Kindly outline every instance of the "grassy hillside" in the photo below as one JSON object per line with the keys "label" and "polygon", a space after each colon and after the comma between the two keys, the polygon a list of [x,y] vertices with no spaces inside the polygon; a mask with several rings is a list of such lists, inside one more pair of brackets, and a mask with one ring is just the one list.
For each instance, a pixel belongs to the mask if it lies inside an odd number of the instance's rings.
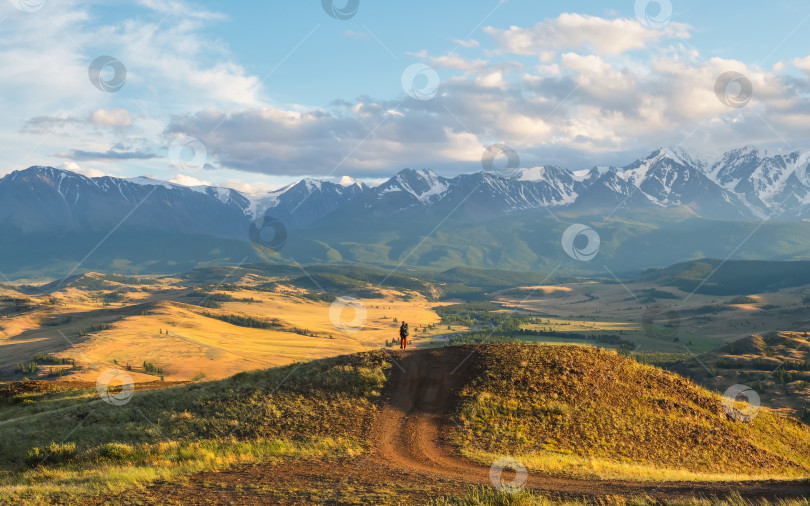
{"label": "grassy hillside", "polygon": [[758,394],[763,404],[810,423],[810,338],[803,332],[769,332],[745,337],[711,352],[692,357],[672,366],[672,370],[714,390],[722,391],[734,384],[744,383],[750,385]]}
{"label": "grassy hillside", "polygon": [[794,419],[784,418],[762,408],[750,424],[729,417],[720,397],[675,374],[636,362],[615,352],[581,347],[510,345],[482,346],[477,363],[476,379],[464,388],[458,413],[459,427],[453,437],[465,454],[482,462],[489,462],[501,455],[515,455],[531,469],[597,478],[676,479],[723,479],[751,477],[806,476],[810,473],[810,427]]}
{"label": "grassy hillside", "polygon": [[[93,382],[105,368],[124,367],[136,382],[223,379],[242,371],[261,369],[295,362],[379,348],[396,336],[399,319],[430,326],[439,320],[424,294],[437,295],[433,284],[399,274],[389,278],[399,291],[387,283],[381,288],[375,285],[389,273],[380,269],[321,266],[313,266],[308,277],[296,266],[249,266],[200,268],[180,276],[129,276],[86,273],[50,283],[0,286],[0,380],[43,379],[66,379]],[[348,333],[337,327],[331,306],[337,297],[355,296],[366,308],[362,332]],[[425,339],[442,331],[433,329],[418,336]],[[340,314],[351,321],[350,310]]]}
{"label": "grassy hillside", "polygon": [[219,382],[201,383],[153,391],[137,391],[128,403],[122,406],[108,404],[99,398],[94,385],[89,388],[64,392],[49,390],[20,392],[0,397],[4,421],[0,423],[0,499],[63,499],[68,495],[110,492],[159,479],[170,480],[191,472],[283,456],[316,457],[357,455],[366,449],[365,436],[374,417],[390,365],[380,352],[369,352],[239,375]]}
{"label": "grassy hillside", "polygon": [[[353,458],[369,449],[369,430],[386,399],[384,392],[394,366],[390,353],[368,352],[243,374],[224,380],[135,393],[130,402],[118,407],[100,400],[91,384],[72,390],[45,388],[9,389],[0,398],[0,498],[64,500],[82,494],[109,493],[157,480],[171,481],[192,472],[280,458],[312,459]],[[494,456],[515,455],[532,470],[584,477],[639,479],[729,479],[793,477],[810,475],[810,427],[761,409],[751,424],[730,419],[718,397],[672,373],[641,364],[613,352],[575,346],[489,345],[469,348],[473,368],[465,378],[452,436],[462,453],[489,466]]]}
{"label": "grassy hillside", "polygon": [[657,281],[664,285],[674,286],[684,291],[713,295],[744,295],[776,290],[787,287],[801,286],[810,283],[810,261],[792,261],[788,262],[751,260],[747,261],[736,260],[724,261],[713,259],[701,260],[677,264],[664,269],[656,269],[645,272],[644,279]]}

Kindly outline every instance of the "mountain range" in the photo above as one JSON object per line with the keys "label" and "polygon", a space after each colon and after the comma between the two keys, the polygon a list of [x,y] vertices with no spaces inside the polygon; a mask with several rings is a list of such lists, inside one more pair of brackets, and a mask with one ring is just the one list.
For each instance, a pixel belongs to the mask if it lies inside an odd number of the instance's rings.
{"label": "mountain range", "polygon": [[[264,195],[247,195],[232,189],[204,186],[190,187],[148,178],[89,177],[52,167],[34,166],[0,178],[0,230],[7,239],[0,247],[0,269],[12,271],[81,260],[97,238],[107,266],[116,261],[120,270],[156,269],[223,260],[234,261],[245,249],[251,221],[270,215],[292,232],[289,248],[301,260],[449,266],[458,265],[537,269],[551,264],[560,251],[543,249],[559,243],[558,229],[568,221],[603,222],[605,233],[616,230],[618,221],[624,223],[621,244],[634,240],[651,241],[649,234],[670,230],[677,236],[697,223],[702,234],[721,226],[728,230],[747,230],[763,220],[792,224],[803,231],[803,220],[810,218],[810,190],[801,152],[774,154],[752,147],[742,147],[711,162],[678,149],[661,148],[625,167],[598,167],[577,172],[554,166],[527,168],[507,178],[487,171],[445,178],[427,169],[406,169],[374,188],[345,176],[339,183],[308,178]],[[488,240],[497,242],[484,254],[464,252],[458,235],[489,235]],[[804,241],[786,238],[796,243],[770,252],[750,253],[750,258],[801,258]],[[696,236],[693,250],[672,257],[671,261],[684,261],[725,249],[704,247]],[[546,246],[530,244],[520,236],[542,228]],[[126,244],[104,238],[119,230],[125,232]],[[653,255],[644,266],[665,265]],[[622,245],[603,241],[603,252]],[[515,237],[496,237],[511,229]],[[517,262],[513,255],[528,248]]]}
{"label": "mountain range", "polygon": [[309,225],[343,208],[359,207],[376,215],[399,213],[417,214],[427,211],[449,212],[468,200],[488,214],[506,214],[541,209],[595,213],[611,213],[620,210],[687,207],[703,218],[729,220],[775,219],[793,221],[810,217],[810,187],[803,167],[797,171],[796,166],[803,153],[775,154],[749,146],[725,153],[720,159],[710,162],[677,149],[659,149],[625,167],[598,167],[585,171],[572,171],[554,166],[542,166],[523,170],[509,178],[486,172],[444,178],[427,169],[418,170],[406,169],[379,186],[372,188],[344,177],[343,184],[307,179],[274,192],[262,201],[264,209],[293,228]]}

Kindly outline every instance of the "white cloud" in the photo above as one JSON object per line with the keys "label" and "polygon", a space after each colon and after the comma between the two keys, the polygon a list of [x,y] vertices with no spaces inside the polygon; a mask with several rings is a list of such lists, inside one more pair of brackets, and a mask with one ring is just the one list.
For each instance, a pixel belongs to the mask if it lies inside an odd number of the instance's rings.
{"label": "white cloud", "polygon": [[180,173],[182,174],[177,174],[173,177],[169,179],[169,182],[185,186],[211,186],[212,184],[210,181],[201,180],[189,175]]}
{"label": "white cloud", "polygon": [[481,59],[470,60],[459,56],[459,55],[451,53],[451,54],[430,58],[429,61],[431,66],[439,68],[445,68],[469,71],[481,71],[487,69],[489,66],[489,62],[485,60]]}
{"label": "white cloud", "polygon": [[108,176],[119,177],[114,174],[103,171],[98,169],[92,168],[84,168],[80,166],[74,162],[63,162],[59,168],[65,170],[77,173],[91,178],[98,177]]}
{"label": "white cloud", "polygon": [[476,79],[476,83],[480,86],[484,87],[493,88],[497,87],[498,88],[504,87],[505,83],[503,79],[503,74],[500,72],[493,72],[484,76],[483,76]]}
{"label": "white cloud", "polygon": [[90,116],[90,121],[95,125],[100,126],[123,127],[128,127],[132,125],[132,117],[127,109],[119,109],[110,110],[100,109],[92,112]]}
{"label": "white cloud", "polygon": [[[0,156],[14,169],[40,164],[59,165],[61,155],[75,162],[92,158],[100,166],[123,163],[123,153],[133,151],[135,160],[146,160],[142,154],[159,152],[161,135],[170,115],[209,106],[228,110],[234,107],[256,107],[266,102],[258,79],[237,63],[223,42],[212,37],[207,28],[227,17],[181,0],[167,3],[156,0],[139,0],[128,15],[100,14],[96,3],[64,0],[59,2],[47,2],[43,10],[33,13],[20,12],[8,2],[0,2],[0,15],[3,19],[3,36],[0,42],[0,64],[5,69],[0,76],[0,106],[4,112],[0,125]],[[106,93],[93,86],[88,78],[88,65],[102,53],[117,57],[127,67],[127,79],[120,93]],[[150,164],[152,169],[163,169],[169,165],[164,161]]]}
{"label": "white cloud", "polygon": [[[700,151],[735,147],[742,143],[767,145],[801,144],[810,132],[810,101],[806,98],[807,84],[797,84],[795,77],[754,69],[738,61],[715,58],[703,60],[690,48],[669,48],[645,60],[610,59],[603,55],[571,52],[561,53],[558,64],[538,66],[535,74],[524,72],[514,76],[497,68],[519,69],[517,62],[484,62],[474,65],[452,63],[464,73],[443,80],[440,94],[428,102],[408,100],[379,102],[366,98],[332,109],[293,111],[277,108],[248,109],[229,114],[211,110],[176,117],[166,132],[172,134],[181,132],[201,138],[221,167],[269,174],[328,175],[337,168],[374,177],[408,166],[426,166],[468,171],[477,169],[484,146],[501,141],[517,149],[525,163],[554,163],[562,165],[626,162],[627,152],[636,153],[662,145],[680,145]],[[714,87],[717,76],[730,69],[741,73],[753,82],[754,97],[744,109],[730,109],[717,98]],[[213,126],[218,125],[215,135],[206,136]],[[430,60],[451,63],[450,58]]]}
{"label": "white cloud", "polygon": [[810,56],[802,58],[796,58],[791,62],[795,67],[804,72],[810,74]]}
{"label": "white cloud", "polygon": [[367,38],[369,33],[361,31],[362,32],[360,32],[352,30],[347,30],[343,33],[348,37],[353,38]]}
{"label": "white cloud", "polygon": [[552,50],[587,49],[595,52],[616,55],[632,50],[644,49],[664,38],[687,38],[689,34],[686,25],[671,23],[661,29],[647,28],[634,19],[611,19],[571,13],[563,13],[558,18],[546,20],[528,28],[513,26],[506,30],[488,27],[483,30],[498,42],[502,50],[511,53],[526,55],[538,55],[544,63],[549,61],[547,53]]}
{"label": "white cloud", "polygon": [[241,180],[231,179],[226,179],[215,184],[220,187],[230,188],[245,194],[256,195],[264,194],[278,189],[282,187],[282,185],[277,185],[260,182],[246,182]]}
{"label": "white cloud", "polygon": [[[128,163],[167,173],[166,146],[173,135],[183,133],[203,140],[212,163],[226,173],[195,175],[249,193],[265,193],[274,184],[242,181],[238,171],[272,175],[265,180],[275,182],[286,176],[344,174],[374,179],[406,166],[477,171],[484,146],[501,141],[518,149],[525,163],[571,165],[571,160],[583,160],[586,165],[612,163],[609,157],[684,141],[700,146],[803,143],[810,133],[810,57],[775,63],[768,72],[735,60],[704,57],[678,39],[689,38],[689,27],[675,23],[654,31],[631,19],[609,19],[568,13],[529,27],[486,28],[499,50],[488,53],[476,39],[459,44],[470,51],[433,56],[424,50],[410,54],[443,71],[439,95],[428,101],[412,100],[397,90],[399,98],[362,96],[350,102],[339,96],[330,108],[273,104],[258,78],[237,62],[224,43],[209,36],[206,27],[224,17],[187,3],[169,4],[155,0],[138,0],[147,13],[104,26],[96,26],[88,3],[67,0],[48,3],[47,15],[59,27],[70,27],[71,42],[60,30],[42,30],[42,17],[21,15],[8,4],[0,12],[13,18],[0,42],[0,90],[5,123],[0,131],[0,156],[24,166],[55,160],[92,174],[102,174],[105,167]],[[103,52],[119,57],[129,71],[122,93],[102,93],[87,80],[87,64]],[[716,77],[729,70],[740,72],[753,82],[754,98],[744,109],[729,109],[713,93]],[[207,183],[181,173],[171,179],[181,185]],[[85,159],[102,168],[79,168]],[[397,84],[399,74],[388,79]]]}
{"label": "white cloud", "polygon": [[480,45],[479,41],[478,41],[474,39],[470,39],[464,40],[455,39],[452,41],[456,44],[461,47],[468,48],[476,48]]}
{"label": "white cloud", "polygon": [[418,58],[425,58],[429,55],[428,54],[427,50],[423,49],[417,52],[405,52],[406,55],[412,56]]}

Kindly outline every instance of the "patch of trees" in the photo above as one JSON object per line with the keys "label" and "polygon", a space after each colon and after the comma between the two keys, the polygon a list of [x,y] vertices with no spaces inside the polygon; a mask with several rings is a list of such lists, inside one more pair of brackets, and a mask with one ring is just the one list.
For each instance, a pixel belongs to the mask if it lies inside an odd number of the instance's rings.
{"label": "patch of trees", "polygon": [[111,328],[111,324],[97,324],[90,327],[85,328],[78,331],[78,335],[81,337],[87,336],[88,334],[102,331],[107,330]]}
{"label": "patch of trees", "polygon": [[220,320],[233,325],[242,327],[251,328],[266,329],[281,330],[285,328],[278,319],[273,319],[267,320],[245,315],[231,314],[218,315],[206,312],[202,316]]}
{"label": "patch of trees", "polygon": [[317,292],[308,292],[303,294],[303,298],[317,302],[321,302],[332,303],[336,300],[336,296],[327,293]]}

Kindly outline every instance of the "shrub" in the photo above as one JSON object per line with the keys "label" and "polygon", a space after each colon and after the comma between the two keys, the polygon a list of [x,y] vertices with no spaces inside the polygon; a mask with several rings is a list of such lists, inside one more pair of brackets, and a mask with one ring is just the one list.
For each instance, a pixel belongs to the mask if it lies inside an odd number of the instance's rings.
{"label": "shrub", "polygon": [[57,443],[52,441],[48,446],[40,447],[35,447],[30,450],[25,460],[26,464],[32,467],[45,463],[54,464],[59,464],[71,461],[75,459],[77,455],[76,443]]}
{"label": "shrub", "polygon": [[534,496],[530,491],[525,489],[513,494],[505,491],[500,491],[491,487],[479,486],[475,486],[470,488],[465,496],[461,497],[443,497],[434,500],[431,504],[435,506],[475,506],[483,504],[497,506],[529,506],[547,503],[544,498]]}
{"label": "shrub", "polygon": [[30,362],[16,364],[16,371],[20,373],[35,373],[37,369],[38,364],[34,361]]}
{"label": "shrub", "polygon": [[135,453],[135,449],[130,445],[122,443],[111,442],[101,445],[97,450],[98,456],[104,459],[119,461],[125,461],[131,458],[131,456]]}
{"label": "shrub", "polygon": [[110,329],[112,326],[109,324],[98,324],[87,328],[81,329],[77,332],[80,337],[84,337],[92,333],[99,332]]}

